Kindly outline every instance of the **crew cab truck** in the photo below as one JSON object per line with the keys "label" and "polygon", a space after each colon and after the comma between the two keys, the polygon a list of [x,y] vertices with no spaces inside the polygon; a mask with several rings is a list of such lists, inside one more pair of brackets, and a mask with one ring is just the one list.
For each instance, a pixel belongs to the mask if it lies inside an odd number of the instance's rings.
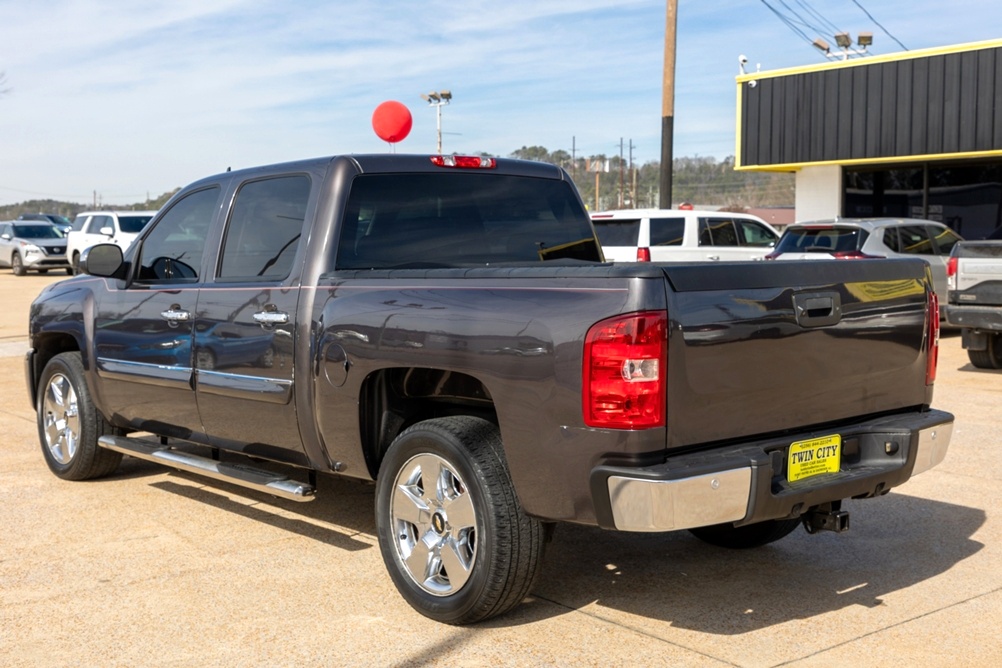
{"label": "crew cab truck", "polygon": [[320,473],[374,482],[377,542],[398,591],[418,612],[445,623],[466,624],[504,613],[526,597],[539,570],[549,529],[561,521],[643,533],[687,529],[710,543],[737,549],[778,540],[803,524],[810,531],[848,529],[842,499],[878,497],[944,459],[954,418],[931,407],[940,321],[926,263],[916,259],[841,263],[606,263],[579,195],[565,172],[555,166],[482,157],[361,155],[327,158],[228,172],[196,182],[175,195],[128,250],[99,244],[81,255],[82,275],[47,287],[31,307],[27,378],[45,460],[58,477],[75,481],[112,474],[125,454],[298,501],[314,498]]}
{"label": "crew cab truck", "polygon": [[970,361],[975,367],[987,369],[1002,369],[1002,240],[985,240],[981,241],[962,241],[955,245],[947,265],[947,293],[946,318],[949,324],[961,328],[962,347],[967,350]]}

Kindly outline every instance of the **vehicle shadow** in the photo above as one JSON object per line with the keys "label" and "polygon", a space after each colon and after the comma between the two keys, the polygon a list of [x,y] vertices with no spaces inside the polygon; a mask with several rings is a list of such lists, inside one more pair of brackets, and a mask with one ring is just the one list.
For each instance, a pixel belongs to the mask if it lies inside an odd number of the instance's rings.
{"label": "vehicle shadow", "polygon": [[846,502],[845,507],[852,515],[852,528],[847,534],[820,533],[812,536],[800,529],[781,541],[752,550],[731,550],[709,546],[684,531],[661,534],[621,533],[574,525],[559,526],[546,555],[543,571],[532,594],[555,605],[535,605],[499,623],[528,623],[538,616],[558,615],[560,607],[574,610],[593,605],[668,622],[673,626],[718,635],[736,635],[857,605],[869,607],[881,606],[881,597],[940,575],[982,549],[982,544],[970,538],[987,519],[982,510],[895,494],[875,500]]}

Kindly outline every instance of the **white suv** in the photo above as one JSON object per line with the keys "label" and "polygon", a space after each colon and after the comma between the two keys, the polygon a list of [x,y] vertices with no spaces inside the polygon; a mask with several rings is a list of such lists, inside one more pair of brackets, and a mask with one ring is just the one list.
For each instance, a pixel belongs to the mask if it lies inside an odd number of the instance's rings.
{"label": "white suv", "polygon": [[752,215],[735,213],[688,210],[637,209],[592,213],[591,218],[607,260],[618,262],[650,261],[659,262],[684,261],[719,261],[762,260],[774,247],[780,234],[766,222]]}
{"label": "white suv", "polygon": [[155,215],[157,211],[93,211],[81,213],[77,215],[67,236],[67,256],[74,268],[78,267],[80,255],[87,248],[99,243],[113,243],[126,250],[139,233]]}

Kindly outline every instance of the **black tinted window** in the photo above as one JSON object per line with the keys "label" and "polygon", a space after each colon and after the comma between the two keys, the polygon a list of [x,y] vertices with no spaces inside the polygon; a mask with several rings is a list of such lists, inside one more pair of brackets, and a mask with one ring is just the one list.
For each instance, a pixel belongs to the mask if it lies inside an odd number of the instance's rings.
{"label": "black tinted window", "polygon": [[15,237],[26,239],[43,239],[62,238],[62,234],[51,224],[45,223],[46,224],[28,225],[14,225],[13,228]]}
{"label": "black tinted window", "polygon": [[183,283],[198,281],[203,252],[208,232],[217,208],[220,190],[217,186],[189,194],[175,203],[158,221],[153,229],[145,237],[142,243],[138,272],[138,280],[160,283]]}
{"label": "black tinted window", "polygon": [[651,218],[649,233],[651,246],[678,246],[682,245],[683,241],[685,222],[684,218]]}
{"label": "black tinted window", "polygon": [[637,246],[641,220],[637,218],[625,219],[601,219],[593,219],[594,228],[601,244],[606,247],[629,246]]}
{"label": "black tinted window", "polygon": [[571,185],[565,181],[452,171],[440,173],[359,175],[353,181],[341,233],[336,266],[343,269],[452,266],[504,262],[536,262],[560,259],[598,261],[601,256],[592,227]]}
{"label": "black tinted window", "polygon": [[311,181],[305,174],[250,182],[240,188],[227,226],[219,277],[225,279],[257,279],[280,280],[289,275],[300,240],[311,188]]}

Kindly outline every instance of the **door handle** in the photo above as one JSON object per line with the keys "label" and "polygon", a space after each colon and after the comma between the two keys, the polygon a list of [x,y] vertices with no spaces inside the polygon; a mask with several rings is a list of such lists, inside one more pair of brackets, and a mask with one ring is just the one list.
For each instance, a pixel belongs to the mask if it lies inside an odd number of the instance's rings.
{"label": "door handle", "polygon": [[286,312],[270,311],[255,312],[252,317],[258,323],[267,326],[271,326],[279,324],[287,324],[289,321],[289,316]]}
{"label": "door handle", "polygon": [[168,309],[160,313],[161,317],[166,320],[172,325],[190,321],[191,317],[190,312],[181,309],[180,305],[174,304]]}
{"label": "door handle", "polygon": [[707,259],[713,261],[719,261],[721,256],[717,255],[709,255],[708,254]]}

